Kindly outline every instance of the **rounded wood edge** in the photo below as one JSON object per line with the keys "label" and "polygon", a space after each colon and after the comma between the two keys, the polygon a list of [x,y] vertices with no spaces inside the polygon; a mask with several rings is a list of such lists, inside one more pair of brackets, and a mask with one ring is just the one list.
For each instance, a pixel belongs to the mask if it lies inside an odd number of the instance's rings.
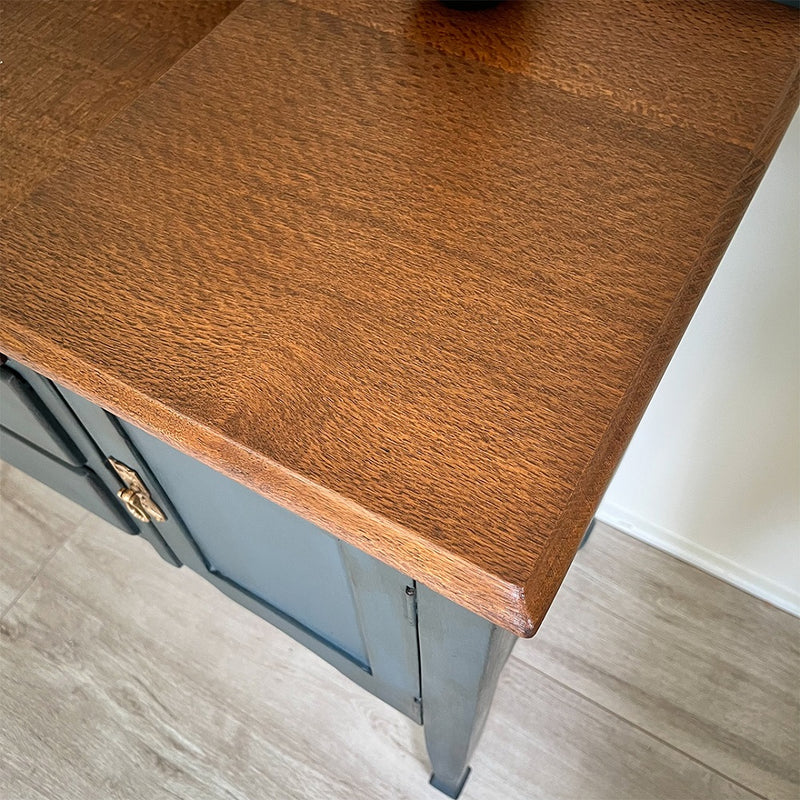
{"label": "rounded wood edge", "polygon": [[521,637],[531,637],[536,630],[535,615],[526,603],[524,585],[506,580],[383,516],[373,512],[252,450],[195,420],[189,418],[83,361],[57,344],[3,317],[0,321],[3,339],[0,345],[10,357],[157,437],[270,500],[277,503],[489,621]]}
{"label": "rounded wood edge", "polygon": [[300,515],[482,617],[520,637],[532,637],[539,628],[576,553],[581,536],[608,481],[690,319],[798,105],[800,66],[796,66],[744,168],[671,308],[641,365],[593,459],[587,466],[543,552],[529,567],[528,577],[520,582],[506,580],[389,520],[231,440],[198,421],[189,418],[81,360],[58,345],[4,317],[0,323],[4,338],[0,346],[13,358],[69,388],[275,502]]}
{"label": "rounded wood edge", "polygon": [[532,635],[538,630],[579,548],[582,536],[671,359],[765,172],[800,103],[800,61],[795,66],[738,179],[733,185],[715,223],[711,228],[680,291],[673,302],[652,345],[643,357],[635,377],[620,403],[611,423],[566,505],[542,555],[532,567],[521,594]]}

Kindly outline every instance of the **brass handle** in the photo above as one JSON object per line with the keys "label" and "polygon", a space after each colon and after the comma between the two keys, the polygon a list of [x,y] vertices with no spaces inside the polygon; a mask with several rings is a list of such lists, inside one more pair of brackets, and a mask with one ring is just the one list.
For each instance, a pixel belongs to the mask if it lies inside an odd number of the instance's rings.
{"label": "brass handle", "polygon": [[126,484],[126,488],[118,490],[117,495],[131,515],[139,521],[146,522],[156,521],[161,522],[166,520],[164,513],[152,499],[147,489],[136,472],[126,465],[111,457],[107,457],[109,462],[121,480]]}

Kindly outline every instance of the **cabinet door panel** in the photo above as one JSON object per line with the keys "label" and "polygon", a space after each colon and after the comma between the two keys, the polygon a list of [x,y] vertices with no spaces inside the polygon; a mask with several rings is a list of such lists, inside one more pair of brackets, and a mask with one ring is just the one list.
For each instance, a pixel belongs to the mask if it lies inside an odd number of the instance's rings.
{"label": "cabinet door panel", "polygon": [[0,428],[0,456],[4,460],[127,533],[136,533],[121,510],[116,499],[103,484],[92,470],[84,466],[71,466],[53,457],[10,432]]}
{"label": "cabinet door panel", "polygon": [[161,486],[179,513],[208,569],[270,604],[365,664],[366,656],[346,571],[335,539],[310,523],[132,425],[122,422],[123,429],[140,454],[156,474]]}
{"label": "cabinet door panel", "polygon": [[179,565],[177,559],[156,530],[150,526],[140,525],[127,513],[116,495],[123,485],[94,440],[68,404],[55,384],[20,363],[8,359],[0,369],[4,373],[0,388],[0,430],[3,434],[0,457],[63,494],[127,533],[142,535],[168,563]]}
{"label": "cabinet door panel", "polygon": [[407,591],[413,592],[414,583],[401,573],[339,540],[314,525],[64,388],[59,391],[106,456],[122,462],[136,471],[167,518],[141,526],[158,532],[178,561],[202,575],[224,593],[296,639],[360,685],[415,720],[421,722],[416,618]]}

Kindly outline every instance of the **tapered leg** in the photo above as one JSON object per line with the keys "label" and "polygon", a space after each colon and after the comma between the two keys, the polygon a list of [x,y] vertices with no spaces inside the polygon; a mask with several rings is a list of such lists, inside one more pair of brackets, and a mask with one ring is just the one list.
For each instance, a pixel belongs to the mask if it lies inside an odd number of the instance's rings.
{"label": "tapered leg", "polygon": [[579,546],[579,550],[585,546],[589,539],[592,533],[596,523],[596,518],[592,518],[592,519],[585,531]]}
{"label": "tapered leg", "polygon": [[483,728],[501,670],[516,640],[515,636],[419,584],[417,590],[418,630],[420,647],[423,725],[428,752],[433,768],[431,784],[452,798],[457,798],[469,774],[468,762]]}

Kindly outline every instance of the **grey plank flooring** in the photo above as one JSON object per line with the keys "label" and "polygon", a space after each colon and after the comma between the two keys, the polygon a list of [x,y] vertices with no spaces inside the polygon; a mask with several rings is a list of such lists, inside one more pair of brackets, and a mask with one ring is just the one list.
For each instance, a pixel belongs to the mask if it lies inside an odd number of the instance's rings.
{"label": "grey plank flooring", "polygon": [[85,510],[0,460],[0,617],[34,578],[37,572],[87,515]]}
{"label": "grey plank flooring", "polygon": [[521,648],[516,652],[525,663],[554,678],[765,797],[795,800],[799,797],[800,735],[800,620],[690,566],[603,525],[571,567],[566,590],[558,595],[532,647]]}
{"label": "grey plank flooring", "polygon": [[[142,540],[121,534],[95,517],[59,518],[55,494],[5,467],[2,501],[35,505],[28,513],[4,518],[3,551],[25,576],[7,579],[19,595],[0,623],[0,796],[1,800],[211,799],[356,798],[442,799],[427,783],[428,770],[420,728],[353,685],[325,663],[226,598],[191,572],[167,567]],[[800,622],[621,534],[600,527],[573,567],[542,632],[533,640],[520,642],[504,673],[463,799],[552,798],[591,800],[788,797],[798,795],[791,739],[798,740],[796,645]],[[34,523],[61,535],[32,550],[29,544]]]}

